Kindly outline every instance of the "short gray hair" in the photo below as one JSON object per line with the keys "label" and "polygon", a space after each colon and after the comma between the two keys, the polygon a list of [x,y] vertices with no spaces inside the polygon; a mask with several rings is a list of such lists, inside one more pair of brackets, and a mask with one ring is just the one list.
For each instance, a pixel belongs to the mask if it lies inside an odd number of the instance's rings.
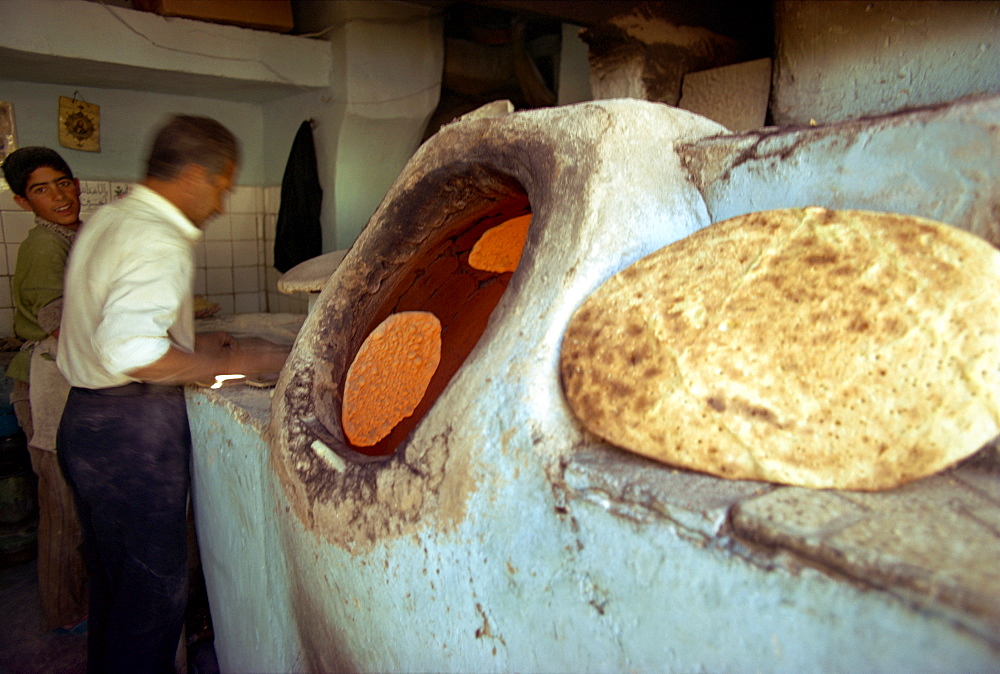
{"label": "short gray hair", "polygon": [[238,164],[240,153],[239,142],[231,131],[212,118],[183,115],[175,115],[159,130],[154,138],[147,162],[146,177],[171,181],[187,164],[195,164],[203,167],[214,175],[222,174],[229,161]]}

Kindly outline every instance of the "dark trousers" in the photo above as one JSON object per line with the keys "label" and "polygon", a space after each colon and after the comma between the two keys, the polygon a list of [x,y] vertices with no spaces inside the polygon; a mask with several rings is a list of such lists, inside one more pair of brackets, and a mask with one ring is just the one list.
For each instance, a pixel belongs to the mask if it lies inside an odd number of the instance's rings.
{"label": "dark trousers", "polygon": [[72,488],[84,538],[84,553],[89,576],[88,672],[173,672],[173,660],[183,625],[188,589],[186,518],[191,440],[182,388],[136,384],[103,391],[73,388],[69,395],[58,433],[59,461],[67,481]]}

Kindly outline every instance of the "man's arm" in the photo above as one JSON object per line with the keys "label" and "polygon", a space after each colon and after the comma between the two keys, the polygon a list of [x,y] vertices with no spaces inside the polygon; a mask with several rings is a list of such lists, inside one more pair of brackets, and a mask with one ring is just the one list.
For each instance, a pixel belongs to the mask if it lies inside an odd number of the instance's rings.
{"label": "man's arm", "polygon": [[275,372],[281,369],[291,348],[257,339],[237,340],[225,333],[210,333],[197,336],[194,353],[190,353],[171,346],[163,356],[151,364],[129,371],[127,375],[146,382],[168,384],[183,384],[213,380],[217,374],[242,374],[246,375]]}

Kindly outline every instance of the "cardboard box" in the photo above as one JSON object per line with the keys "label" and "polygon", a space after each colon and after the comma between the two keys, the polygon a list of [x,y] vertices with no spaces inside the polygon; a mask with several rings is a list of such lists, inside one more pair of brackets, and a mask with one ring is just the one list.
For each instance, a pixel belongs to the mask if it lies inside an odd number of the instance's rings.
{"label": "cardboard box", "polygon": [[133,6],[138,10],[156,13],[163,16],[187,18],[278,32],[289,32],[294,26],[290,0],[133,0]]}

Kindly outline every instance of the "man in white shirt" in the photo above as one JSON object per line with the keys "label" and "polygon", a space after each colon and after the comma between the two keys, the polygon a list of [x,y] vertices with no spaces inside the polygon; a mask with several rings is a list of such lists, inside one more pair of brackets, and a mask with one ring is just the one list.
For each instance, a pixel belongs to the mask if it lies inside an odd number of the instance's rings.
{"label": "man in white shirt", "polygon": [[72,387],[58,432],[59,462],[73,491],[83,530],[90,586],[88,669],[93,672],[170,671],[183,623],[187,591],[186,511],[191,443],[182,384],[213,379],[217,374],[277,372],[289,350],[260,342],[238,342],[223,332],[195,336],[192,286],[194,274],[193,249],[207,220],[223,211],[223,196],[231,189],[239,158],[238,142],[231,132],[213,119],[176,115],[156,135],[148,160],[146,178],[128,196],[97,211],[79,237],[68,261],[57,363]]}

